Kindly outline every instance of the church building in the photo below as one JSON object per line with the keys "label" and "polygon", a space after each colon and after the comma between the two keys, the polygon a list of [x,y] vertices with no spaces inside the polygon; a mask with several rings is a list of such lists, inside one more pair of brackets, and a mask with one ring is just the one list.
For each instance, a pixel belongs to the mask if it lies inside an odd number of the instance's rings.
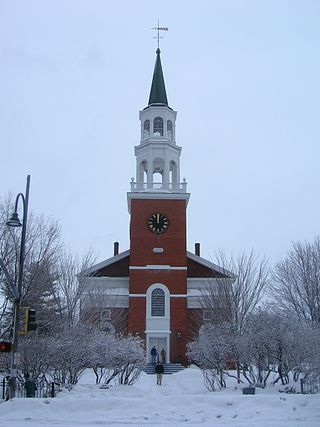
{"label": "church building", "polygon": [[169,106],[160,57],[160,48],[156,52],[156,58],[148,105],[139,113],[141,132],[140,142],[134,148],[136,160],[136,179],[132,178],[127,196],[128,208],[130,216],[130,248],[124,252],[119,252],[119,244],[114,242],[114,256],[94,266],[85,272],[86,280],[86,292],[81,305],[81,316],[99,323],[102,329],[117,332],[128,333],[140,336],[145,342],[146,353],[149,358],[151,349],[155,345],[158,355],[164,348],[167,363],[187,363],[186,354],[187,344],[194,336],[203,322],[203,317],[206,313],[201,302],[201,296],[209,281],[228,277],[226,271],[200,256],[200,244],[196,242],[194,253],[187,251],[186,212],[190,196],[187,190],[187,181],[180,179],[180,160],[182,148],[176,144],[176,122],[177,112]]}

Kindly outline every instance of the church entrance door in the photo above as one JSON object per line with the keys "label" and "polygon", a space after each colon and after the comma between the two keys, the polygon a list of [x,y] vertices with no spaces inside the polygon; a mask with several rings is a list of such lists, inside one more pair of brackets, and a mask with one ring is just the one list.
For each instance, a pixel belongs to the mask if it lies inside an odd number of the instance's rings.
{"label": "church entrance door", "polygon": [[[155,345],[157,352],[157,359],[158,361],[162,361],[161,353],[162,349],[164,349],[166,354],[166,362],[168,361],[167,340],[166,338],[152,337],[150,337],[149,340],[149,345],[150,351]],[[151,354],[149,354],[149,361],[151,364]]]}

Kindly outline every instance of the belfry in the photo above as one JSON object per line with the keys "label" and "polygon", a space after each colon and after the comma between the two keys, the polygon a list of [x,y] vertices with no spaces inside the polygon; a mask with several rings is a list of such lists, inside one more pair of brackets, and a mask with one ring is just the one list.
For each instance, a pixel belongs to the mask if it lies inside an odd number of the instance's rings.
{"label": "belfry", "polygon": [[[148,104],[139,114],[141,134],[139,143],[134,149],[136,160],[136,179],[132,178],[130,190],[127,194],[128,208],[130,215],[130,249],[122,253],[118,253],[118,242],[115,243],[113,257],[98,264],[86,271],[86,293],[82,302],[82,316],[100,324],[101,328],[113,332],[119,332],[138,335],[145,340],[146,354],[150,357],[151,348],[155,346],[159,355],[164,348],[166,362],[187,364],[186,353],[187,343],[197,332],[203,321],[204,311],[201,304],[201,292],[206,286],[208,280],[226,276],[225,271],[212,263],[200,257],[200,245],[196,244],[195,254],[187,251],[187,238],[186,211],[190,195],[187,191],[186,179],[180,180],[180,159],[182,148],[176,144],[176,112],[169,106],[160,56],[160,48],[156,52],[156,59]],[[101,295],[96,300],[91,297],[93,293]]]}

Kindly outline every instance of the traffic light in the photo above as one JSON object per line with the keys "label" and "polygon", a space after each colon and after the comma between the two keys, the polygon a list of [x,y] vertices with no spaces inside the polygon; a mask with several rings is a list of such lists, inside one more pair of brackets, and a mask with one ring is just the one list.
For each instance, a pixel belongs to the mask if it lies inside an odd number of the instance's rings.
{"label": "traffic light", "polygon": [[30,309],[29,307],[26,308],[25,327],[25,333],[36,330],[37,326],[36,321],[36,312],[34,309]]}
{"label": "traffic light", "polygon": [[7,353],[11,352],[12,347],[12,343],[10,342],[4,341],[0,341],[0,352],[3,352]]}

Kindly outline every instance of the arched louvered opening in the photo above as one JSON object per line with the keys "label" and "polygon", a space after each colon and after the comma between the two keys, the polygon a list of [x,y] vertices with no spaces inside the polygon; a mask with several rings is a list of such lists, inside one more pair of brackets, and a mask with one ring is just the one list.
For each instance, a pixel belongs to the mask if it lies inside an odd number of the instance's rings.
{"label": "arched louvered opening", "polygon": [[173,124],[171,120],[167,120],[167,135],[170,140],[173,140]]}
{"label": "arched louvered opening", "polygon": [[147,181],[147,175],[148,165],[146,160],[145,160],[140,163],[139,174],[139,183],[146,183]]}
{"label": "arched louvered opening", "polygon": [[153,123],[153,134],[156,135],[163,136],[163,119],[160,117],[155,117]]}
{"label": "arched louvered opening", "polygon": [[157,188],[157,184],[162,184],[163,182],[164,161],[164,159],[159,158],[155,158],[153,161],[153,183],[155,184],[155,188]]}
{"label": "arched louvered opening", "polygon": [[177,166],[175,162],[174,161],[170,161],[170,182],[174,184],[177,184],[178,180],[178,175]]}
{"label": "arched louvered opening", "polygon": [[151,298],[151,316],[154,317],[164,317],[165,315],[165,294],[163,290],[159,288],[157,288],[152,291]]}
{"label": "arched louvered opening", "polygon": [[150,120],[145,120],[144,124],[143,133],[143,139],[145,139],[149,137],[150,133]]}

